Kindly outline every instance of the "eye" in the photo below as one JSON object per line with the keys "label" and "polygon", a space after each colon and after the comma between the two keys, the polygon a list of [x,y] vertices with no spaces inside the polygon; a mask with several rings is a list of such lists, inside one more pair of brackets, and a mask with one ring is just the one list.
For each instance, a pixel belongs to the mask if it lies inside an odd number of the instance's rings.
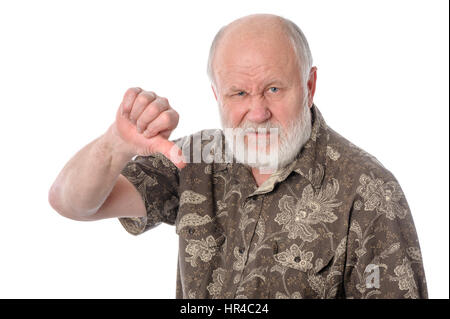
{"label": "eye", "polygon": [[244,96],[245,94],[245,92],[243,91],[239,91],[236,95],[240,96]]}
{"label": "eye", "polygon": [[277,93],[279,90],[279,88],[275,87],[270,87],[269,90],[271,93]]}

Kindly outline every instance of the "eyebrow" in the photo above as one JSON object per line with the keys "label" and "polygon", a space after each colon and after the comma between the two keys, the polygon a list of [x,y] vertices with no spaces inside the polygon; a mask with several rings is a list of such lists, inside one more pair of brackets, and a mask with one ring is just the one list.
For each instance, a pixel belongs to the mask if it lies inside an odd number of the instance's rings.
{"label": "eyebrow", "polygon": [[232,86],[226,89],[226,94],[230,94],[231,93],[244,91],[244,89],[240,89],[238,86],[234,85],[232,85]]}
{"label": "eyebrow", "polygon": [[278,85],[282,86],[284,85],[282,81],[278,79],[273,79],[269,81],[268,81],[266,85],[263,87],[266,87],[274,85]]}
{"label": "eyebrow", "polygon": [[229,91],[241,91],[241,89],[238,89],[240,88],[234,85],[232,85],[229,89]]}
{"label": "eyebrow", "polygon": [[[275,84],[276,85],[283,85],[283,83],[282,81],[277,79],[274,79],[269,81],[262,87],[267,87]],[[233,86],[229,87],[228,91],[240,91],[245,90],[235,85],[231,85]]]}

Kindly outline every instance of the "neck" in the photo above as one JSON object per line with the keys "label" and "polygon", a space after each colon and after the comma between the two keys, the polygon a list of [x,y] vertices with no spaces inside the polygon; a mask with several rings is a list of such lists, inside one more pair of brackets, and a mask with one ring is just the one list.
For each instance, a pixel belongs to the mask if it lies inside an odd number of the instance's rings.
{"label": "neck", "polygon": [[262,184],[270,177],[272,173],[266,173],[268,172],[263,170],[263,173],[262,174],[258,168],[252,168],[252,173],[258,187]]}

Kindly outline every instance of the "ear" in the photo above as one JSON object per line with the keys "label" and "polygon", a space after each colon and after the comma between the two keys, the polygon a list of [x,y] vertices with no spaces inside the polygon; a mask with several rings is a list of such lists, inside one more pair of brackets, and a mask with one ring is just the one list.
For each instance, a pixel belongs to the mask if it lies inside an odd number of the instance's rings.
{"label": "ear", "polygon": [[309,78],[307,83],[308,91],[308,103],[309,107],[311,107],[313,103],[313,100],[316,88],[317,72],[317,67],[313,66],[310,71]]}
{"label": "ear", "polygon": [[211,86],[214,96],[217,102],[217,95],[215,91],[214,85],[212,83]]}

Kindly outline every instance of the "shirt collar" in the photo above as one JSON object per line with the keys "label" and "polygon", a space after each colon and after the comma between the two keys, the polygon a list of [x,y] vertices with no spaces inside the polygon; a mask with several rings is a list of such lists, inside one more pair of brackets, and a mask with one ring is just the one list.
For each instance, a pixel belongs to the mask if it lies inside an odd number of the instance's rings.
{"label": "shirt collar", "polygon": [[321,187],[325,169],[327,165],[327,159],[326,154],[329,136],[328,127],[322,115],[316,105],[314,103],[311,108],[311,112],[313,124],[309,140],[305,144],[294,162],[293,171],[301,175],[311,183],[313,187],[317,189]]}

